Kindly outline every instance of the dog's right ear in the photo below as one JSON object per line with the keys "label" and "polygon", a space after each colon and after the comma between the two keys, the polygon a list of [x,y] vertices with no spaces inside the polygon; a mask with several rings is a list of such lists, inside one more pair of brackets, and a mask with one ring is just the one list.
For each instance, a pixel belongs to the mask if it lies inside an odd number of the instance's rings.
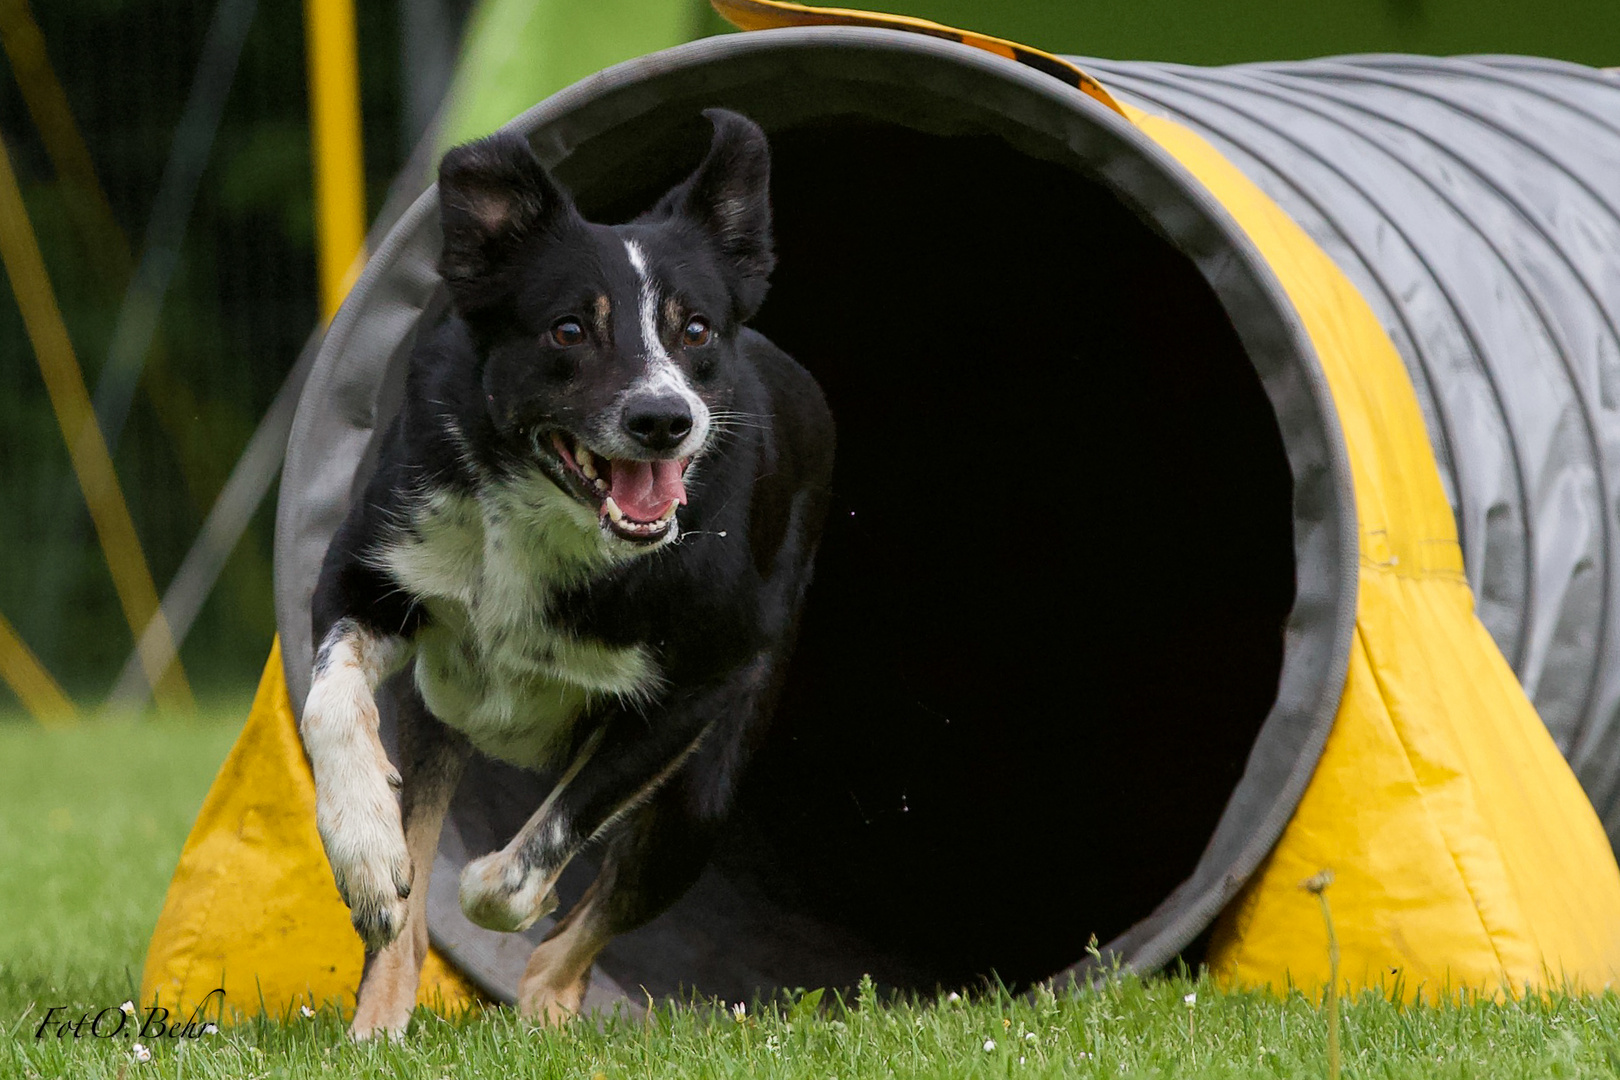
{"label": "dog's right ear", "polygon": [[465,314],[494,303],[505,294],[507,282],[504,272],[514,254],[526,241],[574,211],[569,195],[551,178],[521,135],[504,131],[451,149],[441,161],[438,188],[443,245],[438,267],[458,308]]}

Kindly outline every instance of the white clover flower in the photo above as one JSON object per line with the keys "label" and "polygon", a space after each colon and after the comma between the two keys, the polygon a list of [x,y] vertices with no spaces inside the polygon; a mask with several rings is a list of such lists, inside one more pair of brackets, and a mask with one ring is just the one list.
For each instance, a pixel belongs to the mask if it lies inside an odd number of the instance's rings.
{"label": "white clover flower", "polygon": [[314,1010],[308,1005],[300,1005],[300,1012],[303,1017],[307,1019],[313,1018],[316,1014]]}
{"label": "white clover flower", "polygon": [[997,1043],[992,1039],[986,1039],[983,1045],[983,1050],[987,1052],[995,1051]]}
{"label": "white clover flower", "polygon": [[960,1002],[961,996],[958,992],[952,991],[947,996],[945,1000],[951,1003],[955,1003]]}
{"label": "white clover flower", "polygon": [[210,1022],[205,1024],[202,1030],[204,1034],[212,1035],[218,1033],[220,1029],[216,1023]]}
{"label": "white clover flower", "polygon": [[152,1056],[152,1051],[142,1044],[137,1043],[132,1046],[132,1053],[136,1061],[143,1064],[150,1061]]}
{"label": "white clover flower", "polygon": [[1196,1006],[1197,996],[1195,991],[1184,996],[1183,1001],[1189,1008]]}
{"label": "white clover flower", "polygon": [[1027,1041],[1035,1041],[1037,1037],[1036,1033],[1032,1032],[1026,1032],[1023,1037]]}
{"label": "white clover flower", "polygon": [[127,1000],[118,1008],[127,1016],[132,1016],[136,1013],[136,1008],[132,1000]]}

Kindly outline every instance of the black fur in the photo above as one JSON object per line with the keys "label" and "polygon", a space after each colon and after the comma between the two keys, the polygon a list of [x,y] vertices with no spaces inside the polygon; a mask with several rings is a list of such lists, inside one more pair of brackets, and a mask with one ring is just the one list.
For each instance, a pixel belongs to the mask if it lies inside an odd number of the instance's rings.
{"label": "black fur", "polygon": [[[385,435],[376,470],[329,548],[312,605],[314,640],[321,644],[341,619],[374,634],[418,641],[443,610],[390,570],[390,548],[418,540],[421,509],[434,493],[476,497],[538,470],[557,491],[596,514],[583,481],[549,442],[620,440],[656,347],[639,330],[643,282],[624,253],[634,241],[659,287],[659,343],[686,386],[719,421],[692,465],[674,540],[642,551],[601,524],[602,540],[616,553],[611,562],[549,585],[538,618],[563,639],[646,650],[661,679],[638,700],[597,697],[575,718],[553,770],[595,736],[600,745],[558,800],[553,817],[562,827],[523,841],[522,862],[552,872],[595,837],[610,840],[601,880],[614,933],[641,923],[677,898],[697,873],[770,713],[790,652],[826,507],[833,448],[832,420],[813,378],[744,322],[763,303],[772,266],[768,149],[761,129],[737,114],[709,110],[715,137],[703,165],[638,220],[617,227],[588,223],[518,135],[500,134],[450,151],[440,169],[444,275],[454,312],[416,348],[400,412]],[[429,777],[419,761],[405,771],[405,784],[440,782],[460,768],[453,760]],[[563,345],[557,327],[580,322],[585,340]],[[434,724],[427,708],[406,708],[401,724]],[[713,335],[700,346],[684,337],[700,317]],[[405,745],[441,745],[407,734]]]}

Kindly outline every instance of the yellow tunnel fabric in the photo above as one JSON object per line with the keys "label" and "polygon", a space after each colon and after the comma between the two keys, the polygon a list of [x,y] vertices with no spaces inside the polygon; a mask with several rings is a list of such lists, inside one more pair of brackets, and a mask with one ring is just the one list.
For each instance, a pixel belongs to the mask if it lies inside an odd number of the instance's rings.
{"label": "yellow tunnel fabric", "polygon": [[1205,140],[1167,120],[1129,108],[1130,119],[1209,189],[1254,242],[1288,294],[1315,346],[1335,401],[1351,463],[1360,532],[1357,632],[1339,712],[1313,778],[1274,852],[1218,923],[1208,962],[1226,985],[1321,988],[1329,978],[1326,930],[1318,904],[1300,883],[1326,867],[1336,874],[1329,893],[1348,988],[1382,987],[1408,998],[1433,998],[1464,987],[1489,993],[1565,986],[1590,991],[1606,988],[1620,970],[1620,872],[1598,818],[1494,642],[1475,614],[1453,521],[1408,373],[1370,308],[1337,266],[1285,213]]}
{"label": "yellow tunnel fabric", "polygon": [[[255,1015],[261,1010],[278,1017],[304,1003],[316,1005],[335,999],[351,1010],[364,956],[315,830],[314,786],[287,696],[279,643],[272,647],[247,723],[215,780],[184,847],[145,960],[140,998],[188,1013],[217,988],[223,988],[226,1019]],[[429,952],[417,1001],[449,1015],[482,1001],[476,989],[435,951]]]}

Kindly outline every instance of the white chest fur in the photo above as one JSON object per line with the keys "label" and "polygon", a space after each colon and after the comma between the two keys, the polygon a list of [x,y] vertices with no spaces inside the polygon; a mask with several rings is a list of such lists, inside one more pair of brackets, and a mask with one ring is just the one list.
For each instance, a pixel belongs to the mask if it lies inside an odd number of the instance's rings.
{"label": "white chest fur", "polygon": [[546,766],[564,746],[573,723],[584,708],[603,697],[637,698],[655,688],[660,674],[645,648],[619,649],[576,637],[551,625],[548,608],[555,590],[578,583],[608,565],[614,556],[590,512],[538,475],[484,488],[477,496],[435,493],[421,503],[410,528],[383,549],[381,564],[402,585],[423,599],[431,619],[416,638],[415,679],[427,705],[439,719],[466,734],[481,751],[524,767]]}

